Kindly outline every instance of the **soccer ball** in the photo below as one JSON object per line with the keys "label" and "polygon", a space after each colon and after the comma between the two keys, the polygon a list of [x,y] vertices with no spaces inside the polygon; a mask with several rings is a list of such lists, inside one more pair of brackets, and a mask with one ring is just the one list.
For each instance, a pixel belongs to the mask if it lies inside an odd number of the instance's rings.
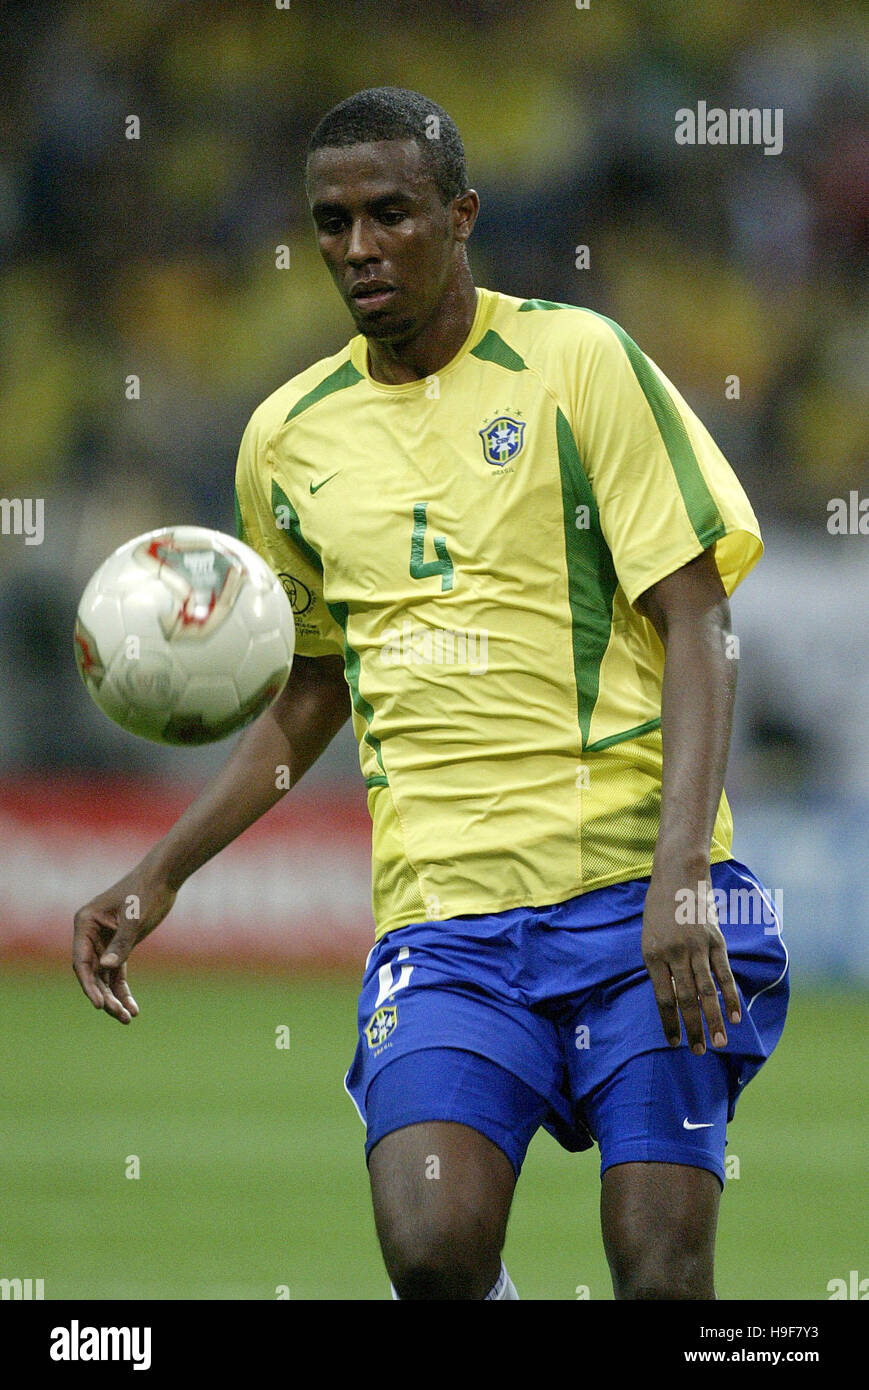
{"label": "soccer ball", "polygon": [[220,532],[195,526],[174,526],[144,534],[124,544],[103,563],[87,584],[79,604],[74,635],[76,661],[85,686],[99,707],[125,730],[155,742],[193,746],[221,739],[251,721],[279,695],[289,677],[294,651],[294,619],[290,603],[277,577],[255,551],[242,542]]}

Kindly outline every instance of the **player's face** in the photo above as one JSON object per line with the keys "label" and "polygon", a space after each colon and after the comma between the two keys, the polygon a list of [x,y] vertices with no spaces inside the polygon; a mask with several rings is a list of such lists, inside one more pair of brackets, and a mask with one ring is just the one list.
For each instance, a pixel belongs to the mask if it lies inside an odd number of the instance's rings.
{"label": "player's face", "polygon": [[320,252],[360,332],[373,339],[395,344],[414,338],[431,319],[453,274],[456,243],[465,239],[462,219],[456,215],[455,201],[445,205],[422,159],[420,148],[414,140],[392,140],[315,151],[308,167],[308,191]]}

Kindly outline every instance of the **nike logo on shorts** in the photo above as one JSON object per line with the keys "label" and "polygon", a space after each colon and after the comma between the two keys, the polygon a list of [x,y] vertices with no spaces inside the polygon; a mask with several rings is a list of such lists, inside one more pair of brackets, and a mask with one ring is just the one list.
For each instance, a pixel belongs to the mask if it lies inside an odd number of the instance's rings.
{"label": "nike logo on shorts", "polygon": [[685,1118],[683,1121],[683,1128],[687,1130],[692,1130],[710,1127],[714,1127],[714,1122],[702,1122],[694,1123]]}

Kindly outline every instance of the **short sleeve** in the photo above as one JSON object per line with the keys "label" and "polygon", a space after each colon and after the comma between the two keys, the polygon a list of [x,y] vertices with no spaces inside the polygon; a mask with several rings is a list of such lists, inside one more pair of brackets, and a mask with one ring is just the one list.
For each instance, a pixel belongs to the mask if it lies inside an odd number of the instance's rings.
{"label": "short sleeve", "polygon": [[763,548],[758,523],[741,483],[706,429],[662,372],[618,325],[600,315],[589,315],[593,322],[584,343],[572,389],[572,428],[579,455],[598,508],[601,529],[612,555],[617,577],[631,606],[649,587],[714,545],[715,559],[728,596],[759,559]]}
{"label": "short sleeve", "polygon": [[295,619],[296,652],[302,656],[344,655],[343,633],[329,611],[323,593],[323,573],[316,557],[297,543],[284,517],[273,510],[265,444],[255,411],[243,435],[238,456],[235,485],[236,530],[238,538],[250,546],[264,559],[279,578],[290,599]]}

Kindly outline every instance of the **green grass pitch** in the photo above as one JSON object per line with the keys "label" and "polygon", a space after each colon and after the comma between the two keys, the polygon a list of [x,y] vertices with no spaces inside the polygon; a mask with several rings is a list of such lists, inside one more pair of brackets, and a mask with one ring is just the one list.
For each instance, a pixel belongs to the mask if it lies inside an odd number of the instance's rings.
{"label": "green grass pitch", "polygon": [[[5,1057],[0,1124],[0,1278],[43,1278],[46,1299],[274,1299],[284,1286],[292,1299],[385,1299],[389,1294],[371,1218],[360,1121],[341,1084],[354,1047],[356,980],[339,976],[153,972],[133,961],[132,980],[142,1013],[125,1029],[89,1007],[70,973],[43,967],[6,969],[0,988]],[[719,1228],[717,1279],[720,1298],[827,1300],[827,1281],[866,1268],[867,1223],[862,1199],[869,1123],[858,1080],[866,1074],[866,997],[852,992],[796,992],[780,1049],[742,1097],[729,1134],[728,1154],[738,1159],[739,1175],[726,1183]],[[597,1151],[571,1157],[541,1132],[532,1143],[515,1200],[504,1258],[522,1298],[554,1300],[613,1297],[599,1236]],[[281,1028],[289,1029],[289,1047],[277,1047]]]}

